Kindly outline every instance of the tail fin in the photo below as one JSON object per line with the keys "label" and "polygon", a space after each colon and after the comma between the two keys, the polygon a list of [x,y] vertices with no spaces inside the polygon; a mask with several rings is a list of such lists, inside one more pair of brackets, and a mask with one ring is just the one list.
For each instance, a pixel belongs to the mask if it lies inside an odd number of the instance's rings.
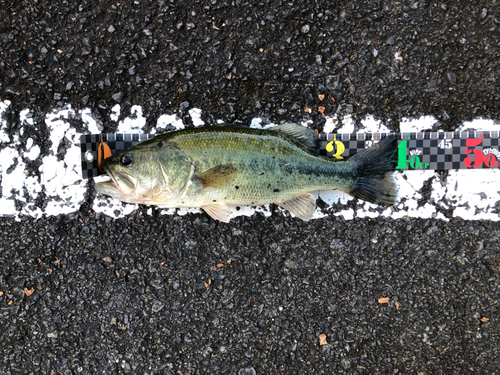
{"label": "tail fin", "polygon": [[373,203],[379,204],[392,205],[396,202],[397,194],[397,186],[393,174],[396,164],[396,154],[398,143],[397,139],[393,136],[388,136],[373,146],[358,153],[349,159],[357,165],[357,171],[358,179],[352,190],[348,193],[357,198]]}

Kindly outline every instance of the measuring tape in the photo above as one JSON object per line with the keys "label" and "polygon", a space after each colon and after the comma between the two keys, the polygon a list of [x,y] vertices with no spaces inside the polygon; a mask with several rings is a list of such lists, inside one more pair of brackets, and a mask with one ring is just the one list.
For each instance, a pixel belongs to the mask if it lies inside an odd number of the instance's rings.
{"label": "measuring tape", "polygon": [[[381,139],[389,135],[394,135],[399,141],[398,145],[396,170],[440,170],[461,169],[500,168],[499,131],[467,131],[465,132],[431,132],[409,133],[356,133],[348,134],[322,133],[318,134],[318,145],[317,154],[324,156],[339,159],[349,158],[358,152],[373,145]],[[81,136],[82,177],[86,179],[96,177],[103,173],[100,167],[102,160],[116,152],[132,146],[142,141],[157,136],[150,134],[112,134],[94,134]]]}

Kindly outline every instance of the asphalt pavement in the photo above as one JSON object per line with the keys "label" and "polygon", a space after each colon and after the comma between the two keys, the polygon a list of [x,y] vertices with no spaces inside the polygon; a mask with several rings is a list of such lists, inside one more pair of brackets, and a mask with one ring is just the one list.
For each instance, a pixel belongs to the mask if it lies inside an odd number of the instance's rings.
{"label": "asphalt pavement", "polygon": [[[0,217],[0,368],[2,374],[48,373],[214,374],[395,373],[436,374],[499,373],[500,359],[500,225],[498,221],[469,221],[450,216],[447,220],[407,218],[356,218],[350,221],[334,215],[304,223],[273,206],[271,215],[239,216],[227,224],[216,222],[204,213],[171,216],[143,207],[118,220],[92,210],[95,191],[90,180],[84,203],[77,212],[35,219],[28,216]],[[89,108],[105,132],[115,132],[117,124],[109,118],[113,105],[120,104],[123,119],[134,105],[139,105],[148,121],[142,130],[149,132],[161,114],[173,113],[192,125],[189,109],[200,108],[204,123],[224,122],[246,124],[256,117],[275,123],[311,120],[310,127],[322,132],[326,115],[351,115],[357,125],[364,116],[372,115],[396,132],[403,117],[436,116],[435,130],[450,131],[477,117],[500,120],[500,8],[495,0],[478,2],[288,1],[102,1],[0,1],[0,101],[9,100],[7,136],[34,139],[44,155],[53,147],[44,116],[57,107]],[[25,128],[15,119],[28,107],[36,126]],[[27,173],[37,173],[41,160],[27,162]],[[43,191],[34,202],[41,207],[47,204]]]}

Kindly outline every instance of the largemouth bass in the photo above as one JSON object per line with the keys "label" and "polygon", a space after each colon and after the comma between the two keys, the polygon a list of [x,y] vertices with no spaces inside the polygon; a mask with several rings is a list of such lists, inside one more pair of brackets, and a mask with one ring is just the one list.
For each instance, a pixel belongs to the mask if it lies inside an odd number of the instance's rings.
{"label": "largemouth bass", "polygon": [[110,177],[109,181],[96,184],[97,191],[126,202],[158,206],[164,208],[184,207],[195,208],[200,207],[214,219],[228,223],[232,207],[276,203],[303,220],[309,220],[315,211],[316,203],[311,191],[337,189],[362,200],[378,204],[391,205],[395,203],[397,190],[393,175],[397,140],[393,137],[387,137],[368,149],[362,151],[345,161],[338,161],[316,155],[312,151],[315,146],[315,134],[311,129],[295,124],[285,124],[264,130],[227,125],[180,130],[160,135],[119,152],[104,160],[103,167]]}

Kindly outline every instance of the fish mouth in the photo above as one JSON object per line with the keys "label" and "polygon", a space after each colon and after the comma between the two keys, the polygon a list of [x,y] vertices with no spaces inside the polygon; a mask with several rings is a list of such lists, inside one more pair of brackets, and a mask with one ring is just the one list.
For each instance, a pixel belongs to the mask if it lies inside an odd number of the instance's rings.
{"label": "fish mouth", "polygon": [[106,171],[106,176],[110,177],[110,180],[102,183],[103,184],[110,188],[115,189],[122,191],[131,191],[135,189],[136,181],[132,177],[127,175],[124,173],[117,171],[112,171],[107,165],[103,166],[105,173]]}

